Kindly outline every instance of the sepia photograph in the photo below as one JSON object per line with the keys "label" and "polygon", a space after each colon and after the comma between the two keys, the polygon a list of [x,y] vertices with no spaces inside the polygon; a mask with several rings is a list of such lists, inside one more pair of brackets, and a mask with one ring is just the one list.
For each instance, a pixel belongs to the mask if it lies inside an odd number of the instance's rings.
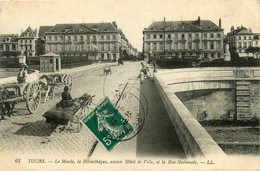
{"label": "sepia photograph", "polygon": [[260,16],[260,0],[87,0],[0,0],[0,170],[12,171],[53,170],[205,170],[245,170],[250,171],[260,170]]}

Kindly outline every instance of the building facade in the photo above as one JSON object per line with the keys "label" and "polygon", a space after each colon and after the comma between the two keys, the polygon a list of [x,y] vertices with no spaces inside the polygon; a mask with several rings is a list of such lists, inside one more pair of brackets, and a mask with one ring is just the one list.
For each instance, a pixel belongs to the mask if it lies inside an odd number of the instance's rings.
{"label": "building facade", "polygon": [[0,37],[0,52],[17,52],[18,50],[18,39],[16,38],[20,37],[16,34],[1,34]]}
{"label": "building facade", "polygon": [[61,54],[66,53],[70,53],[78,55],[87,54],[90,59],[95,60],[99,60],[118,59],[120,56],[120,50],[124,48],[128,50],[127,43],[126,39],[121,30],[117,28],[117,26],[115,22],[111,23],[91,23],[85,24],[87,23],[77,24],[57,24],[44,33],[45,41],[45,52],[47,53],[51,52]]}
{"label": "building facade", "polygon": [[223,58],[223,39],[224,35],[223,30],[221,27],[221,18],[219,21],[219,27],[210,20],[200,20],[200,16],[198,20],[192,21],[165,21],[153,22],[149,27],[144,29],[143,34],[143,50],[146,55],[152,54],[157,56],[162,55],[170,55],[176,58],[184,58],[189,57],[207,61],[216,59]]}
{"label": "building facade", "polygon": [[252,57],[255,55],[253,54],[247,53],[247,49],[251,47],[260,47],[259,43],[259,34],[255,33],[253,33],[251,29],[247,29],[246,27],[240,26],[242,27],[237,27],[237,29],[233,29],[235,28],[232,26],[229,33],[227,33],[227,35],[225,39],[225,43],[229,44],[229,49],[231,53],[238,53],[239,57]]}
{"label": "building facade", "polygon": [[28,57],[35,57],[36,55],[36,42],[38,38],[37,31],[37,29],[34,30],[30,27],[28,27],[24,32],[23,30],[21,34],[18,38],[18,51],[22,52],[23,53]]}

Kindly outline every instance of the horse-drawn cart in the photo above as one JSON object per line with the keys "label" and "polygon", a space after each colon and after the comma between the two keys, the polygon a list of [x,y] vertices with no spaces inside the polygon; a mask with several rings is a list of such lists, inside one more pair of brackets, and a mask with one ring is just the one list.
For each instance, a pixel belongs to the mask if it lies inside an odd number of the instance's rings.
{"label": "horse-drawn cart", "polygon": [[[66,85],[71,89],[72,87],[72,76],[69,74],[61,75],[63,74],[55,74],[51,75],[39,76],[39,72],[36,70],[28,70],[28,74],[24,80],[24,82],[13,83],[9,83],[0,85],[0,115],[2,120],[7,113],[10,116],[13,112],[13,110],[18,102],[26,102],[26,106],[29,112],[31,113],[35,113],[35,112],[38,108],[41,101],[42,92],[46,91],[45,92],[46,96],[45,97],[50,95],[50,90],[54,91],[54,87],[61,84]],[[52,94],[54,97],[54,93]]]}
{"label": "horse-drawn cart", "polygon": [[81,121],[89,112],[88,113],[89,108],[88,107],[92,102],[92,97],[95,97],[87,94],[85,94],[80,97],[72,100],[70,105],[71,106],[62,108],[61,101],[54,106],[48,111],[44,113],[43,117],[46,118],[46,123],[52,124],[51,125],[53,129],[57,128],[58,125],[63,126],[61,129],[62,130],[70,131],[74,132],[78,132],[81,130],[82,126]]}

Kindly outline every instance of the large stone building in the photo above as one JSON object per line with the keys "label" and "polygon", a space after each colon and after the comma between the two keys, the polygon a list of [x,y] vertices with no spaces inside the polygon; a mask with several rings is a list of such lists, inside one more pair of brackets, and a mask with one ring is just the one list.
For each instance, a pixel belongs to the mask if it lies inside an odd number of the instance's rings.
{"label": "large stone building", "polygon": [[[260,38],[259,34],[255,33],[253,33],[251,29],[247,29],[246,27],[240,26],[242,27],[237,27],[237,29],[233,29],[235,28],[232,26],[230,31],[227,35],[225,39],[225,43],[229,44],[229,49],[231,53],[238,53],[239,57],[251,57],[255,54],[250,54],[246,53],[248,48],[251,47],[260,47]],[[258,56],[257,53],[256,55]]]}
{"label": "large stone building", "polygon": [[196,58],[207,61],[216,59],[223,58],[223,39],[224,35],[223,30],[221,27],[221,19],[219,19],[219,27],[210,20],[201,20],[198,16],[198,20],[192,21],[164,21],[153,22],[148,28],[143,29],[143,50],[146,55],[152,54],[156,56],[161,55],[169,55],[173,57],[180,58]]}
{"label": "large stone building", "polygon": [[125,50],[129,52],[132,47],[121,30],[117,28],[117,26],[115,22],[111,23],[97,23],[65,24],[57,24],[49,29],[44,33],[45,41],[45,53],[52,52],[60,54],[66,53],[83,54],[88,54],[89,59],[95,60],[99,59],[101,60],[114,59],[119,59],[121,51]]}
{"label": "large stone building", "polygon": [[28,27],[24,32],[23,30],[21,34],[18,38],[18,51],[25,53],[26,56],[29,57],[35,57],[36,51],[36,42],[38,38],[38,36],[37,29],[34,30],[30,27]]}

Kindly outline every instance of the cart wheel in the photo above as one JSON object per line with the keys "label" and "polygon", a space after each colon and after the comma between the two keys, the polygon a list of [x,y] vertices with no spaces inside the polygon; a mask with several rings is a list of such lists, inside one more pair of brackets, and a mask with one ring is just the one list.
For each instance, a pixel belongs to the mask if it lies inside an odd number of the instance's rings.
{"label": "cart wheel", "polygon": [[35,83],[31,83],[27,86],[26,95],[26,102],[27,108],[30,113],[34,113],[37,109],[39,106],[39,105],[41,98],[41,91],[40,87],[38,83],[34,82]]}
{"label": "cart wheel", "polygon": [[65,85],[69,87],[69,91],[73,90],[72,89],[72,75],[68,74],[65,80]]}

